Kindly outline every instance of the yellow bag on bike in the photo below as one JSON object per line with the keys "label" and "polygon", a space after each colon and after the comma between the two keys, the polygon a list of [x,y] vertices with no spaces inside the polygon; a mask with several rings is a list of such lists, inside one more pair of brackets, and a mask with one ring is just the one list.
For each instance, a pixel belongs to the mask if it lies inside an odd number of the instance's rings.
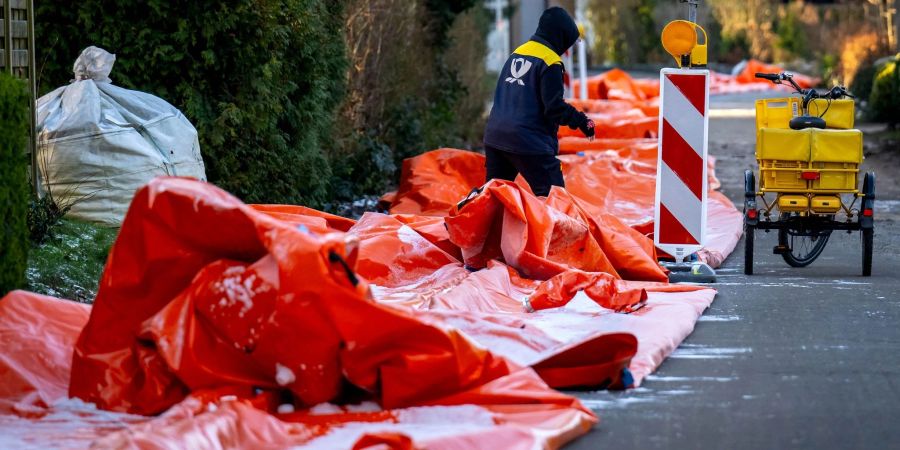
{"label": "yellow bag on bike", "polygon": [[813,162],[829,162],[850,163],[859,164],[863,158],[863,139],[862,132],[856,129],[848,130],[826,130],[814,129],[812,132],[810,159]]}
{"label": "yellow bag on bike", "polygon": [[760,169],[760,189],[774,191],[790,191],[805,190],[808,186],[807,180],[802,178],[802,170],[808,166],[810,154],[811,130],[796,130],[776,128],[763,128],[759,130],[757,145],[757,157]]}
{"label": "yellow bag on bike", "polygon": [[762,128],[759,133],[757,145],[757,159],[762,160],[797,161],[807,162],[810,157],[810,151],[811,129],[797,130],[774,128]]}
{"label": "yellow bag on bike", "polygon": [[848,130],[853,128],[855,116],[855,102],[851,99],[840,99],[836,100],[818,99],[813,99],[808,106],[808,113],[812,116],[820,117],[826,121],[826,127],[830,129],[835,129]]}
{"label": "yellow bag on bike", "polygon": [[760,99],[756,100],[756,124],[758,132],[764,128],[774,128],[789,129],[789,121],[801,114],[801,99],[794,97],[778,98]]}
{"label": "yellow bag on bike", "polygon": [[811,189],[818,190],[856,191],[859,166],[863,158],[863,136],[861,130],[823,130],[817,129],[812,132],[810,159],[810,167],[818,172],[818,177],[811,182]]}

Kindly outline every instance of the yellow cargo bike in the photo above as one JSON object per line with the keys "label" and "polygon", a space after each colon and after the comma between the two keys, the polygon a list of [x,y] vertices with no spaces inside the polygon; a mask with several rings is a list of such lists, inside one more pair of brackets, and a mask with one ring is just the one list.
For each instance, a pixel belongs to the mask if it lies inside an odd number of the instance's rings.
{"label": "yellow cargo bike", "polygon": [[801,97],[757,100],[756,105],[756,156],[759,172],[759,186],[754,171],[745,171],[744,229],[745,233],[745,274],[753,274],[754,234],[756,230],[778,230],[778,244],[773,251],[794,267],[804,267],[812,263],[823,251],[833,231],[861,232],[862,276],[871,276],[874,228],[875,173],[871,172],[865,174],[859,190],[859,170],[863,157],[863,138],[861,130],[854,129],[854,98],[843,87],[837,86],[826,92],[800,88],[789,73],[782,72],[777,74],[757,73],[756,77],[778,84],[785,82],[791,85]]}

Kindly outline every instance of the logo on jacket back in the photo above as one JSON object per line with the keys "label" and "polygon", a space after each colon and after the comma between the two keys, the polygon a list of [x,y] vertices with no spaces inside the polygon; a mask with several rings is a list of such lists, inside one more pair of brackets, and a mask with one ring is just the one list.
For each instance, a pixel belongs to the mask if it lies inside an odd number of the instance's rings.
{"label": "logo on jacket back", "polygon": [[532,63],[524,58],[517,58],[511,61],[510,67],[510,71],[512,76],[507,77],[505,81],[509,83],[513,83],[517,82],[520,86],[524,86],[524,82],[520,78],[526,74],[530,69],[532,67]]}

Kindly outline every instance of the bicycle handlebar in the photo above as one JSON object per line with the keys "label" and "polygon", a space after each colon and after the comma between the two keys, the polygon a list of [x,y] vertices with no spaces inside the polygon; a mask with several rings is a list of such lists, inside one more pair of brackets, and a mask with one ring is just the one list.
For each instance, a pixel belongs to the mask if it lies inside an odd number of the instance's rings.
{"label": "bicycle handlebar", "polygon": [[845,96],[855,100],[856,97],[846,90],[846,88],[842,86],[835,86],[829,91],[828,96],[832,99],[839,99]]}
{"label": "bicycle handlebar", "polygon": [[811,100],[816,98],[839,99],[843,97],[856,98],[842,86],[834,86],[831,90],[821,94],[814,89],[803,89],[793,80],[793,76],[790,72],[772,73],[768,73],[756,72],[755,78],[765,79],[777,84],[782,84],[782,81],[786,81],[800,94],[804,96],[803,106],[805,107]]}
{"label": "bicycle handlebar", "polygon": [[766,79],[772,81],[778,81],[782,79],[781,75],[779,74],[765,73],[761,73],[757,72],[754,77],[759,78]]}

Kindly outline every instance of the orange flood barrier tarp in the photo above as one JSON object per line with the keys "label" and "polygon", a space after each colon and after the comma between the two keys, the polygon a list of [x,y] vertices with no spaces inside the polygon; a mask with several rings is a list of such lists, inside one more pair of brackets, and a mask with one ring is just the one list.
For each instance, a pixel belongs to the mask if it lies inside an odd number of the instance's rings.
{"label": "orange flood barrier tarp", "polygon": [[[632,107],[644,108],[659,97],[660,88],[658,76],[635,79],[626,72],[619,69],[613,69],[606,72],[587,78],[587,90],[588,98],[622,102]],[[722,94],[772,90],[793,91],[788,85],[777,86],[768,81],[755,78],[757,72],[776,73],[784,71],[782,67],[763,63],[752,59],[741,64],[740,71],[733,75],[711,72],[710,89],[711,94]],[[794,79],[801,88],[807,89],[816,85],[822,80],[794,72]],[[580,92],[580,81],[576,79],[572,81],[572,92]],[[588,113],[600,112],[573,102],[576,107]],[[658,103],[655,114],[648,112],[648,116],[658,114]]]}
{"label": "orange flood barrier tarp", "polygon": [[[592,142],[561,129],[560,152],[567,189],[554,188],[546,199],[533,196],[525,181],[484,183],[484,156],[464,150],[440,149],[404,161],[398,192],[383,197],[392,214],[367,213],[357,221],[294,205],[247,205],[209,184],[177,178],[159,178],[138,192],[112,251],[93,307],[17,291],[0,300],[0,338],[7,352],[0,356],[0,447],[77,448],[95,447],[179,448],[190,441],[192,448],[366,448],[557,448],[588,430],[598,418],[575,399],[552,389],[565,387],[614,388],[637,387],[688,334],[716,294],[712,289],[667,284],[652,239],[659,85],[655,80],[637,80],[615,70],[590,89],[605,100],[572,101],[597,122],[599,138]],[[708,246],[698,256],[715,267],[731,253],[741,234],[741,215],[721,193],[710,191]],[[710,170],[711,190],[719,184]]]}
{"label": "orange flood barrier tarp", "polygon": [[[75,346],[69,394],[104,409],[126,413],[165,414],[155,419],[124,415],[118,431],[91,429],[90,421],[103,413],[76,404],[87,424],[67,424],[87,427],[81,447],[98,438],[100,445],[123,446],[189,442],[197,448],[237,448],[330,443],[341,449],[382,439],[457,446],[476,441],[481,448],[508,446],[513,448],[556,447],[587,430],[597,419],[575,399],[550,389],[534,370],[487,350],[437,312],[425,316],[408,307],[374,302],[369,284],[351,268],[373,248],[361,244],[372,239],[340,232],[317,233],[290,217],[273,218],[271,209],[250,207],[209,184],[183,179],[159,178],[137,193],[115,244],[88,322],[84,306],[16,291],[0,301],[0,333],[10,351],[2,361],[9,368],[30,367],[47,356],[29,353],[40,346],[38,338],[56,343],[49,370],[0,370],[0,384],[11,387],[3,396],[4,405],[30,404],[46,410],[31,413],[29,421],[7,417],[0,418],[0,427],[39,427],[73,405],[59,402],[68,379],[68,359],[76,333],[84,326]],[[580,343],[619,342],[598,362],[618,377],[637,347],[632,336],[608,333]],[[548,342],[543,358],[532,358],[552,374],[566,371],[566,362],[545,361],[564,352],[561,342]],[[74,437],[63,432],[18,437],[55,446]],[[43,319],[68,308],[78,312],[60,324]],[[506,338],[533,349],[526,336]],[[270,416],[285,405],[298,412]],[[418,425],[432,423],[431,434],[417,431]],[[282,211],[278,214],[305,216],[306,210]]]}
{"label": "orange flood barrier tarp", "polygon": [[[598,139],[592,142],[582,138],[565,138],[560,140],[562,168],[566,182],[566,192],[593,217],[605,214],[643,234],[652,233],[655,190],[656,158],[656,139]],[[476,153],[452,149],[441,149],[404,161],[403,181],[390,212],[396,214],[445,216],[475,187],[484,180],[484,157]],[[700,257],[716,268],[733,251],[742,233],[742,215],[725,196],[717,191],[710,191],[708,209],[708,240],[706,248],[700,252]],[[714,170],[710,170],[710,187],[714,190],[719,184],[714,174]],[[426,197],[419,194],[420,187],[429,189],[432,195]],[[652,248],[652,239],[644,239],[642,246]],[[438,189],[433,181],[439,178],[443,180]],[[527,185],[520,177],[517,182],[527,190]],[[651,276],[631,279],[655,280]]]}

